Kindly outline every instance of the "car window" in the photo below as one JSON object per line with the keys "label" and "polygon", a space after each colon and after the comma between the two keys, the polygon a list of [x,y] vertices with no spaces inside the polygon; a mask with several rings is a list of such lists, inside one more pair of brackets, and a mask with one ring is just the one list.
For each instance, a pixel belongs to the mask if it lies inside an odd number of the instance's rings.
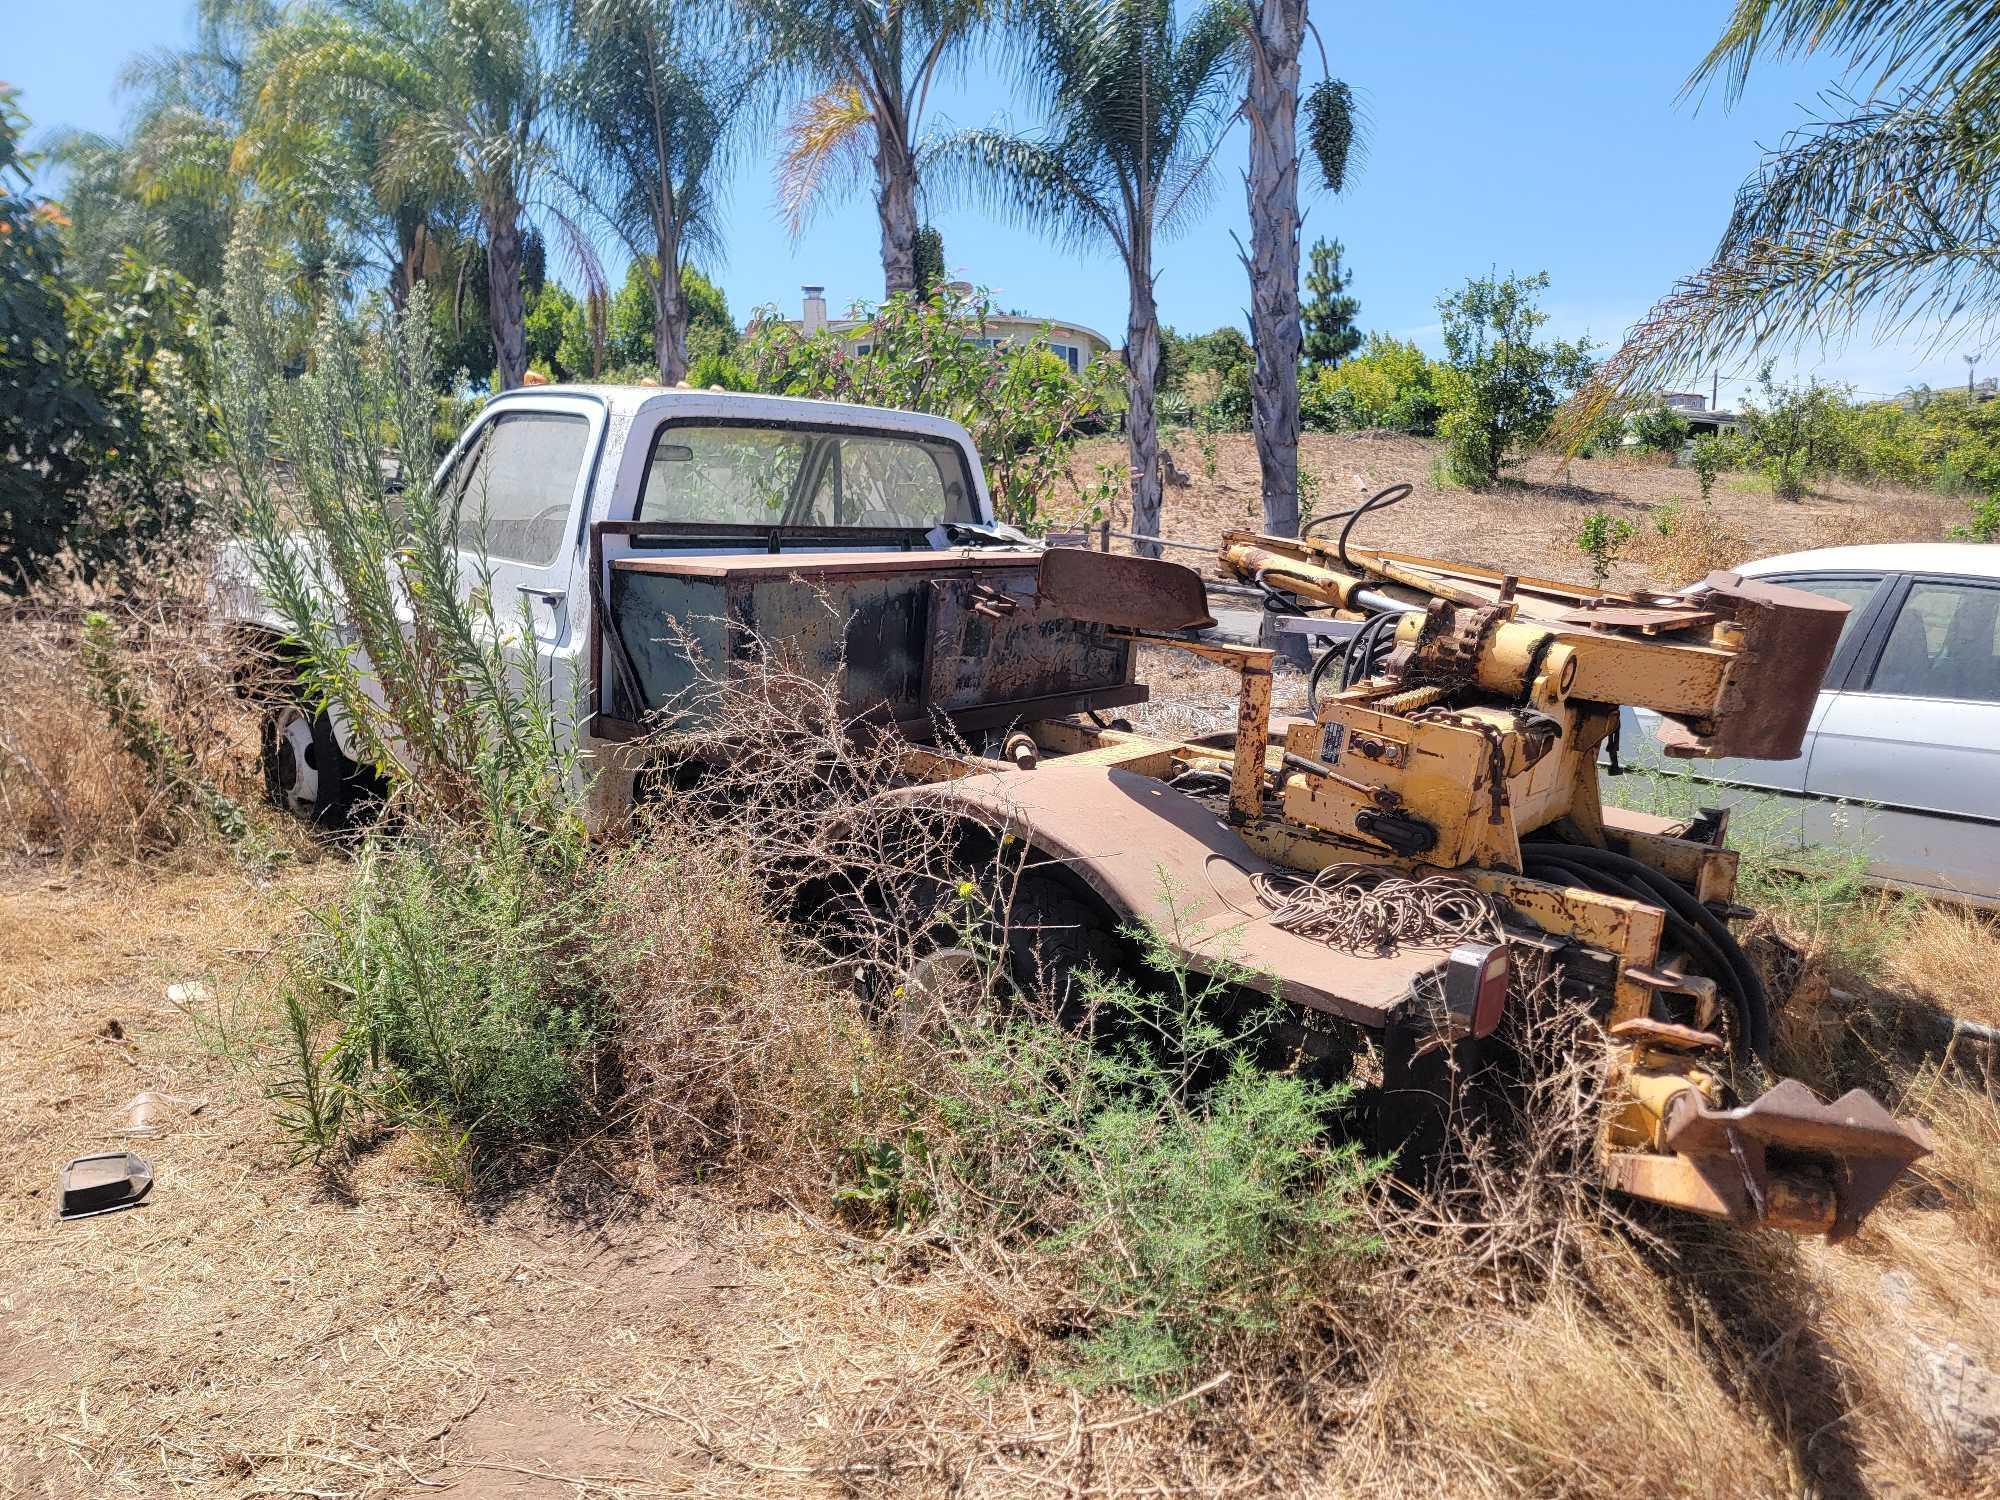
{"label": "car window", "polygon": [[960,448],[947,440],[730,425],[669,424],[657,435],[640,490],[638,520],[844,527],[928,528],[944,520],[970,522],[979,519]]}
{"label": "car window", "polygon": [[1843,621],[1835,655],[1846,643],[1869,601],[1880,585],[1881,577],[1851,577],[1773,576],[1766,581],[1793,587],[1846,604],[1850,608]]}
{"label": "car window", "polygon": [[504,413],[482,427],[473,449],[450,480],[450,500],[456,510],[459,546],[494,560],[542,566],[553,562],[567,535],[570,511],[589,436],[589,421],[585,416],[543,412]]}
{"label": "car window", "polygon": [[1980,702],[2000,702],[2000,588],[1919,580],[1912,583],[1867,686],[1868,692]]}

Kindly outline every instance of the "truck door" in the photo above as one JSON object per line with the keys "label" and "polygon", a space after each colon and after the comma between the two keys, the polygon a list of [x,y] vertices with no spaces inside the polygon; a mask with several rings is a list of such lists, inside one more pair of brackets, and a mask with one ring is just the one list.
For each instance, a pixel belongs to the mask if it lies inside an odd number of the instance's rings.
{"label": "truck door", "polygon": [[469,596],[486,590],[499,629],[515,634],[524,620],[559,707],[570,704],[574,690],[574,664],[587,602],[572,595],[587,582],[577,564],[578,539],[606,416],[602,404],[587,397],[553,395],[507,396],[497,400],[462,442],[447,471],[446,495],[457,508],[462,573]]}
{"label": "truck door", "polygon": [[2000,898],[2000,583],[1966,578],[1918,576],[1899,581],[1884,621],[1870,633],[1867,655],[1839,691],[1825,696],[1807,772],[1807,836],[1814,842],[1860,843],[1869,853],[1871,872],[1884,879],[1980,897]]}

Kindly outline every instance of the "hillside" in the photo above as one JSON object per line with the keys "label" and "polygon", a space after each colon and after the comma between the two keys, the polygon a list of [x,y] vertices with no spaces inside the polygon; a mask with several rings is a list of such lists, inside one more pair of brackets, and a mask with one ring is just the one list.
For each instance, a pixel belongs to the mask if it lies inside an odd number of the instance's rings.
{"label": "hillside", "polygon": [[[1362,523],[1355,536],[1370,544],[1565,578],[1588,579],[1588,565],[1572,541],[1586,516],[1599,509],[1629,519],[1637,530],[1628,554],[1613,566],[1612,584],[1670,586],[1698,577],[1709,568],[1806,547],[1895,540],[1936,540],[1965,514],[1964,502],[1921,492],[1866,489],[1838,480],[1798,502],[1776,501],[1757,475],[1723,475],[1703,515],[1696,475],[1649,458],[1605,460],[1534,457],[1491,491],[1478,492],[1437,484],[1431,476],[1439,446],[1434,440],[1367,431],[1303,436],[1300,465],[1319,477],[1319,514],[1344,508],[1391,484],[1408,482],[1416,489],[1399,507]],[[1162,529],[1168,538],[1211,545],[1225,529],[1258,525],[1259,477],[1253,439],[1241,432],[1217,435],[1212,477],[1206,469],[1196,433],[1171,433],[1166,445],[1191,483],[1166,491]],[[1072,471],[1090,477],[1097,463],[1123,463],[1124,441],[1111,436],[1080,445]],[[1121,508],[1112,518],[1114,528],[1130,528],[1130,513]],[[1656,521],[1668,517],[1674,535],[1662,536]]]}

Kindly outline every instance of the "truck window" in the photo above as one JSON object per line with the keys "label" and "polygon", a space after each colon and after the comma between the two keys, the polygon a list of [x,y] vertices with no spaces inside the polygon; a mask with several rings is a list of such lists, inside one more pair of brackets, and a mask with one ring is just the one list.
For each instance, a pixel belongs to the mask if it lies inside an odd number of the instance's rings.
{"label": "truck window", "polygon": [[496,560],[536,566],[551,564],[564,543],[570,511],[589,436],[589,421],[585,416],[533,411],[502,414],[482,428],[470,453],[449,480],[451,505],[455,506],[460,547]]}
{"label": "truck window", "polygon": [[657,433],[639,494],[638,520],[828,527],[928,528],[942,521],[975,522],[979,516],[962,450],[953,442],[913,436],[731,424],[668,424]]}

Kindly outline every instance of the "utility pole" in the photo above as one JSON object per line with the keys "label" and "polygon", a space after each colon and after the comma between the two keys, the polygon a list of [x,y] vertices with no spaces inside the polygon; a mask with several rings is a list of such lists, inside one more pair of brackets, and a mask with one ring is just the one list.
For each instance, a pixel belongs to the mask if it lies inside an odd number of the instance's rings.
{"label": "utility pole", "polygon": [[1709,409],[1713,411],[1719,409],[1719,372],[1712,371],[1711,398]]}

